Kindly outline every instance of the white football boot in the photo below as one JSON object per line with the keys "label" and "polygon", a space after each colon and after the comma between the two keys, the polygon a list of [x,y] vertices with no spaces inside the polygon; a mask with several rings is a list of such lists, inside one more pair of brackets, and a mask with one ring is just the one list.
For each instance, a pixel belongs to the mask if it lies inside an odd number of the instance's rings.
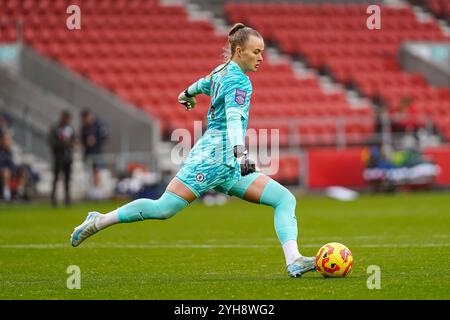
{"label": "white football boot", "polygon": [[315,263],[315,257],[304,257],[302,256],[296,260],[291,264],[287,265],[287,272],[290,277],[296,278],[301,276],[305,273],[311,271],[315,271],[316,268]]}
{"label": "white football boot", "polygon": [[87,217],[82,224],[76,227],[71,235],[70,241],[72,246],[75,247],[82,243],[83,241],[94,234],[98,232],[98,230],[95,226],[95,221],[99,218],[100,214],[101,213],[95,212],[89,212]]}

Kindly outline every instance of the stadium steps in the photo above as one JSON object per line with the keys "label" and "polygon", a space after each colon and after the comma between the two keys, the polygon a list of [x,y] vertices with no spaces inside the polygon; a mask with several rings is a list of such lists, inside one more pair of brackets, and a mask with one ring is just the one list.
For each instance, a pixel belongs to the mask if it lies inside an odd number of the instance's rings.
{"label": "stadium steps", "polygon": [[[188,2],[186,6],[196,10],[197,11],[209,12],[213,19],[217,19],[223,21],[225,21],[226,16],[225,16],[224,12],[223,7],[226,2],[226,0],[211,0],[207,1],[201,0],[187,0],[187,2]],[[223,29],[226,33],[227,31],[226,26],[225,28]],[[221,26],[225,26],[227,25],[225,24],[221,24]]]}
{"label": "stadium steps", "polygon": [[444,35],[449,36],[450,36],[450,26],[444,19],[440,19],[435,16],[431,13],[426,11],[423,7],[415,5],[412,5],[412,9],[416,17],[417,21],[422,22],[424,22],[435,21],[441,30]]}
{"label": "stadium steps", "polygon": [[307,67],[301,60],[292,58],[288,55],[282,53],[276,47],[270,46],[266,49],[268,55],[270,58],[270,62],[275,64],[278,62],[286,62],[291,65],[296,77],[300,79],[317,79],[323,92],[326,94],[341,93],[345,93],[348,102],[354,109],[361,108],[373,107],[369,99],[362,96],[354,90],[345,88],[342,84],[334,80],[326,74],[321,75],[316,69]]}

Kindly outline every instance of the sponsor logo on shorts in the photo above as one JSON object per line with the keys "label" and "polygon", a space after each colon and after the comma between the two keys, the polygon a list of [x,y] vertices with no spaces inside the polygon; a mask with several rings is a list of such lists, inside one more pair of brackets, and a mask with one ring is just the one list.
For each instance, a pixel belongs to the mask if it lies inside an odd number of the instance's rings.
{"label": "sponsor logo on shorts", "polygon": [[203,173],[197,173],[196,177],[196,181],[201,182],[203,181],[205,177]]}

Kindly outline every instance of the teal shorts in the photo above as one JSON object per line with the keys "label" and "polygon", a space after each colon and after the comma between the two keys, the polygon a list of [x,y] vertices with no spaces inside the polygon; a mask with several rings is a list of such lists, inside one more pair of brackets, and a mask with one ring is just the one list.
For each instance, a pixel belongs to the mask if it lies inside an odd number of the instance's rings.
{"label": "teal shorts", "polygon": [[253,173],[243,177],[241,177],[239,167],[231,167],[222,163],[207,159],[202,159],[202,161],[195,162],[193,161],[186,162],[182,167],[176,176],[176,178],[189,188],[197,197],[212,189],[216,190],[225,194],[234,195],[242,198],[247,188],[261,173]]}

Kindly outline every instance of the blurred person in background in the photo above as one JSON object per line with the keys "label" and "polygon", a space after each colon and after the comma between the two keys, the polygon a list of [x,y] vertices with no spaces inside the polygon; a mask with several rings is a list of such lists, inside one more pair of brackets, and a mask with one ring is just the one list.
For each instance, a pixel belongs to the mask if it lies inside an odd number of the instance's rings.
{"label": "blurred person in background", "polygon": [[10,134],[5,130],[1,130],[0,133],[0,180],[2,193],[1,194],[2,198],[6,201],[10,201],[12,197],[11,190],[11,182],[12,174],[14,169],[14,165],[12,157],[12,140]]}
{"label": "blurred person in background", "polygon": [[0,136],[7,133],[10,134],[11,134],[11,119],[8,113],[3,113],[1,114],[0,115]]}
{"label": "blurred person in background", "polygon": [[411,133],[415,134],[419,128],[423,127],[424,125],[423,121],[420,119],[418,110],[412,98],[408,96],[404,96],[401,100],[396,110],[393,125],[393,131],[396,132],[407,133]]}
{"label": "blurred person in background", "polygon": [[13,158],[13,153],[12,149],[13,145],[13,132],[11,128],[12,124],[12,120],[9,114],[5,113],[0,114],[0,200],[2,197],[5,201],[18,200],[29,200],[33,196],[35,184],[39,178],[37,174],[32,170],[30,165],[24,163],[20,164],[16,163]]}
{"label": "blurred person in background", "polygon": [[166,184],[162,185],[162,173],[160,172],[153,171],[150,166],[134,162],[130,162],[127,167],[127,169],[118,180],[116,187],[116,193],[119,195],[127,195],[132,197],[132,199],[143,198],[156,199],[162,195],[165,189]]}
{"label": "blurred person in background", "polygon": [[51,196],[51,202],[53,206],[57,205],[56,193],[57,183],[59,179],[59,174],[63,172],[64,178],[65,202],[66,207],[71,204],[70,190],[71,170],[73,158],[73,150],[76,139],[75,131],[71,124],[71,116],[69,112],[63,111],[58,122],[51,130],[49,136],[49,144],[52,152],[53,160],[53,180]]}
{"label": "blurred person in background", "polygon": [[84,153],[84,158],[86,165],[92,169],[92,188],[88,192],[89,197],[96,199],[101,199],[103,196],[101,188],[100,170],[105,166],[102,158],[103,146],[107,139],[108,135],[107,129],[94,113],[88,109],[84,109],[81,114],[81,141]]}

